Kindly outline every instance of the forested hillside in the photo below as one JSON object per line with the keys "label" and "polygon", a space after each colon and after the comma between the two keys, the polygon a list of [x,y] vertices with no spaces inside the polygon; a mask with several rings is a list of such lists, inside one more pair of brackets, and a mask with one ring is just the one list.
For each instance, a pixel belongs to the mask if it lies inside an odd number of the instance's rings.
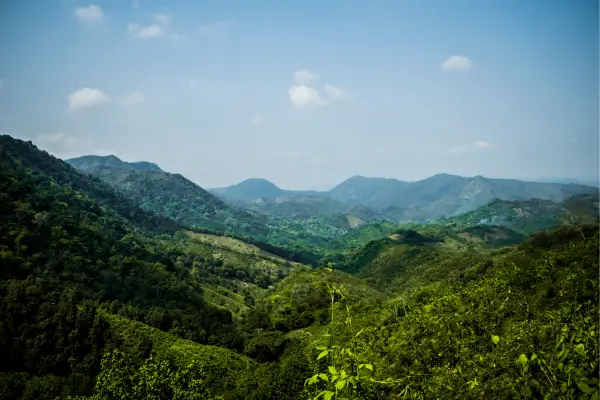
{"label": "forested hillside", "polygon": [[[298,230],[286,249],[257,240],[253,242],[197,230],[163,210],[158,217],[135,191],[128,194],[90,175],[84,174],[26,142],[0,135],[0,390],[0,399],[315,399],[544,398],[597,399],[599,385],[598,200],[595,196],[572,197],[559,204],[538,200],[514,202],[494,201],[470,213],[432,223],[397,226],[386,221],[340,228],[328,238],[312,239],[311,226],[343,224],[333,216],[308,217],[304,225],[282,218],[276,229]],[[165,179],[160,170],[125,168],[138,186],[142,180],[149,188]],[[316,268],[294,262],[292,248],[314,255]]]}

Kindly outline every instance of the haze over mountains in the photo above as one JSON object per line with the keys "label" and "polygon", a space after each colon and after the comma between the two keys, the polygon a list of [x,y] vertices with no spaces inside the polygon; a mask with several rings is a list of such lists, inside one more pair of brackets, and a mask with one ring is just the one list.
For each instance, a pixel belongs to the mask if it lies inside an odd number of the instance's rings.
{"label": "haze over mountains", "polygon": [[326,203],[326,198],[348,205],[360,205],[371,208],[373,215],[384,215],[396,221],[425,221],[455,215],[472,210],[494,199],[510,200],[535,198],[559,202],[574,195],[597,193],[599,189],[585,185],[535,182],[529,182],[506,179],[491,179],[478,176],[468,178],[446,174],[439,174],[420,181],[408,182],[387,178],[369,178],[355,175],[328,191],[318,192],[291,191],[281,189],[272,183],[263,179],[250,179],[229,187],[213,189],[209,190],[222,197],[264,208],[280,208],[282,203]]}
{"label": "haze over mountains", "polygon": [[[168,217],[185,226],[249,235],[267,235],[269,218],[289,218],[309,221],[328,224],[334,229],[346,229],[356,227],[370,221],[386,221],[394,223],[411,222],[424,222],[459,215],[476,209],[496,199],[507,201],[537,199],[559,203],[575,195],[597,195],[598,188],[576,184],[529,182],[506,179],[491,179],[480,176],[464,177],[447,174],[439,174],[420,181],[408,182],[387,178],[351,177],[328,191],[312,191],[284,190],[265,179],[249,179],[232,186],[206,190],[182,176],[165,172],[156,164],[145,162],[129,163],[112,156],[87,156],[66,160],[72,165],[116,187],[144,208]],[[322,220],[330,216],[345,216],[343,220]]]}
{"label": "haze over mountains", "polygon": [[[260,179],[241,184],[245,198],[252,198],[253,184],[271,196],[232,205],[180,175],[164,172],[158,166],[143,162],[127,163],[114,156],[77,158],[66,163],[28,143],[4,135],[0,137],[0,276],[1,358],[8,361],[0,372],[0,392],[6,399],[55,399],[77,394],[82,399],[122,398],[125,389],[132,399],[157,398],[300,399],[311,374],[332,370],[323,364],[320,337],[333,334],[338,342],[354,348],[351,360],[337,359],[337,366],[351,372],[355,359],[381,383],[388,376],[405,376],[402,370],[438,371],[429,386],[441,379],[448,383],[434,389],[445,398],[458,398],[457,374],[447,372],[447,365],[454,361],[470,378],[483,366],[471,362],[481,353],[503,367],[484,366],[489,375],[474,398],[499,397],[488,393],[504,393],[500,383],[523,378],[524,370],[514,362],[536,344],[539,355],[557,351],[555,335],[534,336],[560,316],[556,329],[585,323],[583,332],[597,332],[597,324],[586,313],[597,312],[598,189],[569,185],[543,185],[441,175],[414,184],[379,178],[353,177],[327,193],[286,192]],[[475,204],[466,194],[544,195],[553,199],[494,200],[463,214],[427,223],[391,224],[389,215],[358,203],[361,198],[380,205],[382,195],[402,195],[406,201],[430,201],[445,195],[448,203],[465,198],[468,206]],[[566,390],[593,393],[597,344],[592,333],[584,352],[577,342],[569,344],[571,356],[565,362],[579,361],[579,385],[553,360],[550,370]],[[526,380],[560,397],[543,372],[532,368]],[[404,387],[388,385],[379,393],[384,400],[401,394]],[[337,321],[351,314],[353,330],[347,339]],[[490,313],[501,300],[507,309],[504,314]],[[395,356],[410,361],[399,370]],[[332,287],[345,297],[336,300]],[[575,298],[585,306],[573,309]],[[505,332],[522,332],[513,338]],[[411,378],[415,388],[421,378]],[[369,400],[370,396],[348,397]],[[441,348],[435,340],[445,339]],[[379,383],[368,390],[379,390]]]}

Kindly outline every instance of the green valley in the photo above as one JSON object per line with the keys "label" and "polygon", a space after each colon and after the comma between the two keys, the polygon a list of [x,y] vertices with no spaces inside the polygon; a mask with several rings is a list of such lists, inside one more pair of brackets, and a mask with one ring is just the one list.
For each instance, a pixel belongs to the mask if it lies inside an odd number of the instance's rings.
{"label": "green valley", "polygon": [[325,1],[1,0],[0,11],[0,400],[600,400],[600,0],[467,0]]}
{"label": "green valley", "polygon": [[505,184],[514,192],[513,183],[478,180],[491,188],[485,196],[453,204],[450,193],[463,193],[475,181],[446,177],[414,195],[416,203],[398,203],[399,207],[428,208],[417,202],[440,202],[453,214],[446,218],[418,217],[405,222],[382,215],[389,204],[380,193],[394,193],[387,180],[368,181],[368,189],[336,189],[331,197],[315,193],[261,195],[261,203],[221,199],[178,174],[169,174],[153,163],[126,163],[115,157],[87,157],[63,162],[28,142],[0,135],[0,359],[0,399],[321,399],[538,398],[597,399],[599,384],[598,266],[599,229],[597,189],[577,186],[543,186],[520,190],[525,199],[496,195]]}

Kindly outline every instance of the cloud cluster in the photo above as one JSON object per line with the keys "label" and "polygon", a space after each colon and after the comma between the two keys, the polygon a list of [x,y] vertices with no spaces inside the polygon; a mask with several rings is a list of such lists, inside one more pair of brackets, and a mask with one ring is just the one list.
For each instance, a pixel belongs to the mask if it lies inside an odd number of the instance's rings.
{"label": "cloud cluster", "polygon": [[75,111],[103,103],[109,102],[109,97],[98,89],[85,87],[75,91],[68,95],[68,107],[70,111]]}
{"label": "cloud cluster", "polygon": [[445,71],[466,72],[470,70],[472,66],[472,63],[470,59],[464,56],[458,55],[454,55],[446,59],[442,64],[442,70]]}
{"label": "cloud cluster", "polygon": [[74,13],[81,23],[90,23],[99,21],[103,18],[104,14],[100,7],[96,5],[91,4],[86,7],[79,7],[74,10]]}
{"label": "cloud cluster", "polygon": [[487,141],[481,140],[476,142],[471,146],[461,146],[455,147],[450,149],[449,152],[456,153],[461,153],[470,151],[474,151],[487,149],[493,147],[493,145]]}
{"label": "cloud cluster", "polygon": [[164,35],[164,29],[160,26],[155,24],[144,26],[134,23],[128,24],[128,29],[132,37],[140,39],[149,39],[158,37]]}
{"label": "cloud cluster", "polygon": [[[153,15],[153,21],[155,22],[147,25],[142,25],[135,23],[130,23],[128,26],[128,30],[132,37],[139,39],[150,39],[159,37],[164,35],[167,31],[172,20],[172,16],[170,14],[158,13]],[[175,32],[172,36],[179,37]]]}
{"label": "cloud cluster", "polygon": [[327,105],[334,101],[353,98],[347,90],[328,84],[325,85],[324,89],[327,99],[323,98],[315,86],[318,76],[306,70],[297,70],[293,75],[294,83],[288,92],[290,102],[298,109],[304,109],[318,107]]}

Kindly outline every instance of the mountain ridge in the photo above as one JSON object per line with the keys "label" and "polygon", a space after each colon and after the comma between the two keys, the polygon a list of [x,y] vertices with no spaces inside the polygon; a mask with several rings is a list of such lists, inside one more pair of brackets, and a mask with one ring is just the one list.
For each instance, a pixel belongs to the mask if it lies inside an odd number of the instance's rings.
{"label": "mountain ridge", "polygon": [[[523,200],[536,198],[557,202],[561,202],[571,196],[581,194],[598,194],[598,188],[572,183],[555,183],[522,181],[515,179],[507,179],[487,178],[480,175],[468,177],[442,173],[418,181],[408,182],[392,178],[367,177],[356,175],[345,180],[328,191],[318,192],[314,197],[328,198],[348,205],[363,206],[383,215],[387,218],[399,223],[410,221],[426,221],[453,216],[476,209],[494,199],[509,200]],[[263,212],[279,212],[280,206],[273,206],[270,210],[265,207],[277,198],[284,197],[289,201],[306,201],[307,193],[300,191],[287,191],[278,187],[265,179],[260,179],[261,185],[270,184],[278,190],[269,192],[262,191],[255,183],[260,180],[244,180],[244,195],[240,196],[233,186],[210,190],[227,201],[234,201],[248,208],[256,208],[257,201],[262,203]]]}
{"label": "mountain ridge", "polygon": [[128,169],[132,169],[142,171],[146,171],[165,172],[156,163],[145,161],[127,162],[114,155],[101,156],[97,155],[86,155],[83,156],[67,159],[65,161],[76,168],[81,170],[90,169],[96,167],[107,167]]}

